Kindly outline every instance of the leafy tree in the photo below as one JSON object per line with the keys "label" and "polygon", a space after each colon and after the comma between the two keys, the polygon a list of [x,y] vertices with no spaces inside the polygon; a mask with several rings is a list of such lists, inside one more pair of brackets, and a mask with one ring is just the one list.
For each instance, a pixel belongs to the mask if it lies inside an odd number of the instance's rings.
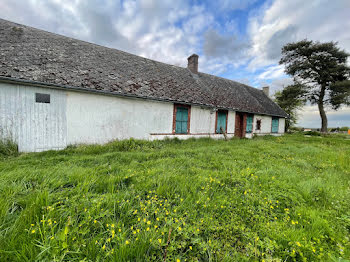
{"label": "leafy tree", "polygon": [[302,84],[294,84],[294,85],[290,85],[286,87],[281,91],[277,91],[274,96],[275,96],[275,102],[289,115],[289,119],[286,119],[286,123],[285,127],[286,131],[292,126],[296,124],[297,118],[297,109],[301,108],[305,103],[306,102],[305,97],[305,96],[307,92]]}
{"label": "leafy tree", "polygon": [[299,83],[305,87],[307,100],[313,104],[317,104],[320,114],[322,123],[321,128],[321,132],[327,132],[327,118],[325,110],[325,106],[331,106],[334,110],[338,109],[343,105],[349,103],[349,97],[350,81],[349,81],[350,68],[345,64],[349,54],[339,48],[336,42],[331,42],[323,43],[306,40],[287,44],[282,49],[282,57],[279,63],[285,65],[285,72],[293,77],[295,82]]}

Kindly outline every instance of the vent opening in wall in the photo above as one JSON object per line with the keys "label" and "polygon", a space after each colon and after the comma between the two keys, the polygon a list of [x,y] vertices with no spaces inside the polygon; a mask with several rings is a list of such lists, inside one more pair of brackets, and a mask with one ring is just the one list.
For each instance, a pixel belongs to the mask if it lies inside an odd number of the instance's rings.
{"label": "vent opening in wall", "polygon": [[35,95],[36,103],[50,103],[50,94],[48,94],[36,93]]}
{"label": "vent opening in wall", "polygon": [[261,130],[261,121],[259,118],[256,122],[256,130]]}

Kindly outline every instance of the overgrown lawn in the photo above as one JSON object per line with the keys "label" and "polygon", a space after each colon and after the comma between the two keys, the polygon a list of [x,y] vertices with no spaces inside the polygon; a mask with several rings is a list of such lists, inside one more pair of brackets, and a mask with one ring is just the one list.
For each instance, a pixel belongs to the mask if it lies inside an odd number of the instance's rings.
{"label": "overgrown lawn", "polygon": [[149,142],[132,140],[116,142],[103,146],[85,146],[71,147],[63,151],[25,154],[0,159],[0,261],[106,261],[330,261],[344,261],[350,257],[350,140],[347,136],[307,137],[300,135],[287,135],[282,137],[268,137],[243,140],[218,141],[207,139],[181,141],[171,140]]}

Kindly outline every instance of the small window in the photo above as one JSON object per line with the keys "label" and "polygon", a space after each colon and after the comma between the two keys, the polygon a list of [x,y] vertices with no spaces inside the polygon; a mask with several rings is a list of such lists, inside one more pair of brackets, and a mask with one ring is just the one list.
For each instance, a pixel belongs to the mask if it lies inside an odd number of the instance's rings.
{"label": "small window", "polygon": [[36,103],[50,103],[50,94],[48,94],[36,93],[35,95],[36,101]]}
{"label": "small window", "polygon": [[216,122],[217,120],[216,128],[216,132],[217,134],[226,133],[227,121],[227,116],[228,112],[223,110],[219,110],[221,111],[217,111],[217,117]]}
{"label": "small window", "polygon": [[259,118],[256,122],[256,130],[261,130],[261,121]]}
{"label": "small window", "polygon": [[246,122],[247,120],[246,129],[246,133],[252,133],[253,127],[253,115],[248,115],[247,118]]}
{"label": "small window", "polygon": [[271,132],[274,133],[278,133],[279,125],[279,118],[277,117],[273,117],[272,120],[272,125]]}
{"label": "small window", "polygon": [[189,106],[175,105],[175,110],[176,114],[175,121],[175,130],[174,130],[176,134],[188,134],[189,132],[189,114],[190,108]]}

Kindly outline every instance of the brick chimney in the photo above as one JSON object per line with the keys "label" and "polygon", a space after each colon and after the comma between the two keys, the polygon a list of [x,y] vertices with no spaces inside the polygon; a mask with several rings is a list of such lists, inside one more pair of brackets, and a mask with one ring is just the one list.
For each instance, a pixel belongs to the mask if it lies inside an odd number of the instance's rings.
{"label": "brick chimney", "polygon": [[266,87],[262,87],[263,91],[266,95],[267,96],[269,97],[269,86],[264,86]]}
{"label": "brick chimney", "polygon": [[198,60],[199,56],[197,54],[193,54],[187,58],[188,60],[188,64],[187,68],[194,74],[198,74]]}

